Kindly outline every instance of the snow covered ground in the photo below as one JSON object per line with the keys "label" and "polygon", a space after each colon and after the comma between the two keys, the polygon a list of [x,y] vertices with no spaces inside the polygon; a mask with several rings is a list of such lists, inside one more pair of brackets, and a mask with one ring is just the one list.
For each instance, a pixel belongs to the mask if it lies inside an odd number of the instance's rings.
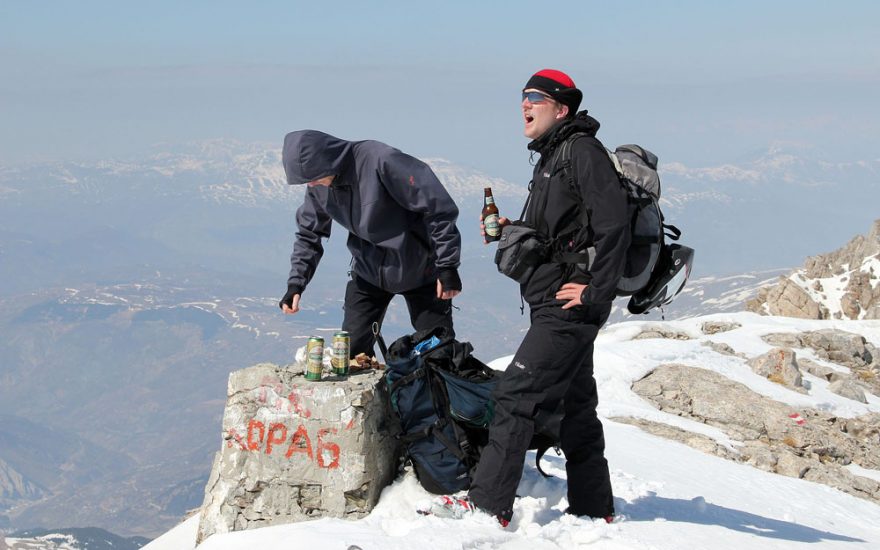
{"label": "snow covered ground", "polygon": [[[662,550],[711,548],[715,550],[819,548],[880,548],[880,506],[822,485],[761,471],[746,465],[734,463],[640,431],[635,427],[605,420],[608,460],[611,467],[616,509],[622,520],[611,524],[566,516],[564,460],[550,452],[545,459],[545,470],[557,477],[545,480],[535,469],[533,454],[527,460],[512,523],[504,530],[489,516],[477,515],[461,520],[419,516],[415,510],[431,498],[409,473],[386,489],[372,514],[359,521],[328,519],[212,536],[198,550],[317,548],[347,550],[353,545],[363,550],[412,549],[475,549],[533,550],[587,548],[606,550]],[[663,328],[689,333],[691,340],[631,339],[644,329],[661,323],[629,322],[609,326],[598,338],[596,352],[596,377],[599,384],[601,417],[635,416],[668,423],[708,435],[725,444],[732,444],[719,430],[657,411],[629,390],[631,383],[658,365],[673,362],[710,369],[750,386],[754,391],[798,407],[813,407],[847,417],[880,410],[880,399],[870,394],[866,405],[829,393],[826,382],[805,374],[811,385],[809,396],[790,391],[753,373],[741,358],[718,354],[701,343],[708,341],[723,343],[751,357],[771,349],[759,336],[773,332],[796,332],[833,328],[861,334],[875,345],[880,345],[880,321],[813,321],[735,313],[662,323]],[[196,515],[146,546],[147,550],[193,550],[198,519]],[[699,331],[703,321],[738,321],[742,328],[709,336]],[[852,468],[853,473],[876,479],[880,472]],[[495,368],[505,368],[509,357],[492,361]],[[808,352],[798,350],[799,355],[818,360]]]}

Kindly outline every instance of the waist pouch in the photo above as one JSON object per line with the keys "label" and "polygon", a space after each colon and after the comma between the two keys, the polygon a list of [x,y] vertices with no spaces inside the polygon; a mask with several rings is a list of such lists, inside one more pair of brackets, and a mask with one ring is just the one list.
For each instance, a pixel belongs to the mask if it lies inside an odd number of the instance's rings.
{"label": "waist pouch", "polygon": [[549,242],[534,229],[526,225],[513,223],[503,227],[502,232],[494,260],[499,272],[522,284],[527,282],[535,270],[537,266],[546,261],[549,255]]}

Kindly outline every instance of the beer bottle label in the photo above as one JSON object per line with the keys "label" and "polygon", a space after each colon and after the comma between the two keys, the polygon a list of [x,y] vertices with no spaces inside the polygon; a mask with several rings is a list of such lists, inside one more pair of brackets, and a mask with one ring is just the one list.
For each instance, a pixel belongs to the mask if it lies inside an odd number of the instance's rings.
{"label": "beer bottle label", "polygon": [[499,236],[501,232],[501,228],[499,224],[499,214],[491,214],[486,217],[484,221],[485,227],[485,231],[488,236],[495,237]]}

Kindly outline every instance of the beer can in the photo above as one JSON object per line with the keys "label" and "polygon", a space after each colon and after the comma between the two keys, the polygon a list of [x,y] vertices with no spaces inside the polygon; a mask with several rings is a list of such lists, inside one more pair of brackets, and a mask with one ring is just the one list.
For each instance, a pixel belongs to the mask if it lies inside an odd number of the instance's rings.
{"label": "beer can", "polygon": [[350,350],[350,337],[348,331],[338,331],[333,335],[332,352],[332,359],[331,361],[333,373],[338,376],[348,376],[349,372]]}
{"label": "beer can", "polygon": [[307,365],[305,377],[308,380],[313,380],[317,381],[322,379],[323,369],[324,341],[322,337],[313,336],[308,339],[306,351]]}

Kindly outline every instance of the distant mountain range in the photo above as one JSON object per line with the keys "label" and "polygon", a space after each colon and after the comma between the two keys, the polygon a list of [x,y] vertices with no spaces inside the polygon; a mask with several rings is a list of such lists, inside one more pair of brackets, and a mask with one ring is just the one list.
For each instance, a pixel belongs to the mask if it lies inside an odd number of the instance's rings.
{"label": "distant mountain range", "polygon": [[[92,227],[91,239],[106,239],[102,231],[119,224],[129,237],[147,239],[139,243],[148,258],[173,251],[210,253],[212,261],[222,263],[214,247],[225,241],[225,258],[236,257],[239,240],[257,236],[246,248],[271,241],[277,250],[286,249],[293,229],[292,216],[304,190],[286,185],[278,148],[267,144],[243,144],[225,139],[196,143],[133,160],[84,163],[52,163],[0,168],[0,214],[13,207],[29,219],[14,216],[0,225],[0,243],[19,243],[31,222],[39,221],[57,236],[61,228],[38,215],[51,215],[71,198],[77,208],[63,213],[61,220],[70,220],[65,229]],[[697,250],[697,276],[774,269],[798,264],[806,256],[835,247],[875,219],[872,201],[863,200],[880,190],[880,160],[840,162],[822,158],[821,151],[775,146],[741,162],[696,168],[671,160],[660,163],[666,219],[683,229],[685,241]],[[491,185],[504,216],[517,217],[526,193],[529,166],[523,166],[523,181],[516,185],[443,159],[427,159],[464,213],[479,211],[482,188]],[[477,242],[476,228],[462,215],[462,230]],[[243,259],[252,264],[256,258],[249,254]]]}
{"label": "distant mountain range", "polygon": [[146,545],[150,540],[143,537],[121,537],[102,529],[94,528],[69,528],[56,530],[40,529],[25,530],[13,533],[6,540],[9,550],[136,550]]}

